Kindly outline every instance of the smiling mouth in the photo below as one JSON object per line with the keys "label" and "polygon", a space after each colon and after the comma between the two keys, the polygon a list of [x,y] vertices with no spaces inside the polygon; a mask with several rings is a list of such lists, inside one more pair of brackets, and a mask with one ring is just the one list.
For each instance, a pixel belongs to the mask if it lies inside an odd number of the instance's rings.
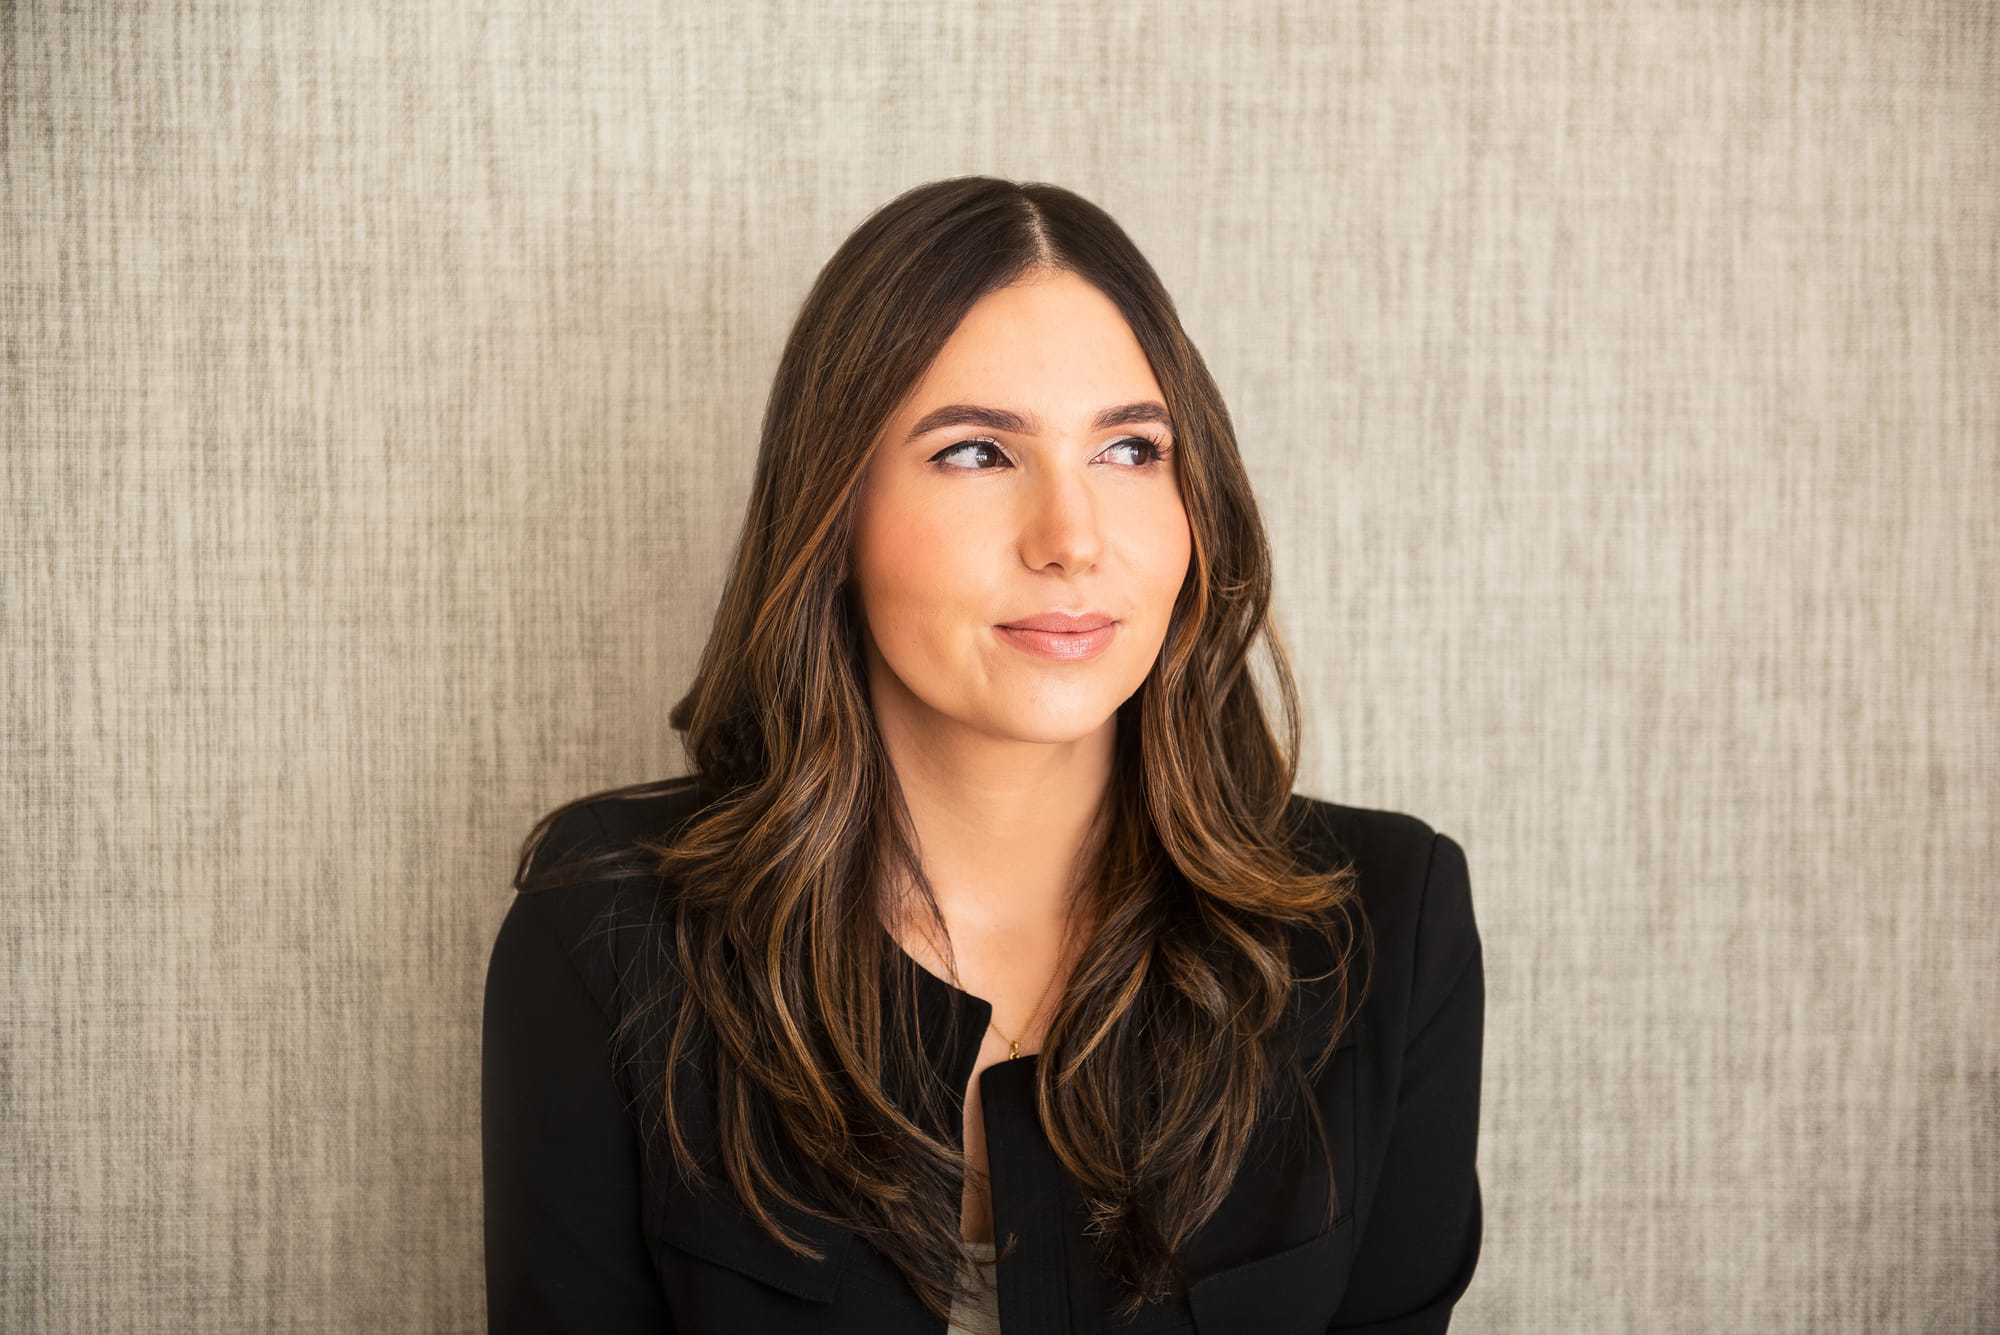
{"label": "smiling mouth", "polygon": [[1027,630],[1057,633],[1078,633],[1094,631],[1115,621],[1109,615],[1094,611],[1082,613],[1050,612],[1036,615],[1015,623],[1001,623],[1001,629]]}
{"label": "smiling mouth", "polygon": [[1105,621],[1093,628],[1073,631],[1055,631],[1003,625],[995,628],[1000,637],[1016,647],[1041,659],[1060,662],[1075,662],[1094,658],[1111,643],[1117,631],[1118,622]]}

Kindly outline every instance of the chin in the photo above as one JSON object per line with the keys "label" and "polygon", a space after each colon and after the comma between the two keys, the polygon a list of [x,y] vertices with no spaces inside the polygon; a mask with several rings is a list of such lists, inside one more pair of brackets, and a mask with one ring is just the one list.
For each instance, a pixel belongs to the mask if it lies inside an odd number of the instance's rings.
{"label": "chin", "polygon": [[1021,704],[989,716],[986,731],[1021,741],[1049,744],[1071,743],[1088,738],[1112,722],[1118,703],[1107,696],[1104,700],[1089,703],[1069,702],[1038,708],[1028,704]]}

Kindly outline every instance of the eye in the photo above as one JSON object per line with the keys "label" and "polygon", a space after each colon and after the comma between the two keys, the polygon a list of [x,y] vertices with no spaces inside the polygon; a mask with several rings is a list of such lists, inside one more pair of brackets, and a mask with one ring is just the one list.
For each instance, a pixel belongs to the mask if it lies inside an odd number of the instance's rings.
{"label": "eye", "polygon": [[[989,450],[995,455],[1004,459],[997,443],[989,438],[973,438],[955,443],[931,457],[930,463],[935,464],[963,451],[978,449]],[[974,467],[957,469],[959,471],[991,471]],[[942,465],[948,467],[957,467],[952,465]]]}
{"label": "eye", "polygon": [[1108,449],[1135,448],[1138,452],[1138,467],[1147,467],[1162,461],[1171,455],[1172,447],[1144,436],[1133,436],[1120,439]]}

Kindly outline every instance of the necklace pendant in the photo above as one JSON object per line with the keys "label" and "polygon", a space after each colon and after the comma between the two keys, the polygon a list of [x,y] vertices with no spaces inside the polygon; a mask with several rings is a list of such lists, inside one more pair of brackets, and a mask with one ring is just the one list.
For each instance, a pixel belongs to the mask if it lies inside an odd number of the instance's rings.
{"label": "necklace pendant", "polygon": [[1018,1047],[1019,1049],[1018,1041],[1010,1041],[1010,1048],[1009,1061],[1018,1058],[1019,1054]]}

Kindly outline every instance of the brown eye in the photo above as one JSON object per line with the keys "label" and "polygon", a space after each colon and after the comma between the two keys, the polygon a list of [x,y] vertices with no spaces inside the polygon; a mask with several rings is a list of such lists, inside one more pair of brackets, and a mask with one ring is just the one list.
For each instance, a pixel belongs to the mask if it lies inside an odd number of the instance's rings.
{"label": "brown eye", "polygon": [[975,438],[955,443],[931,457],[929,461],[936,466],[950,468],[956,471],[991,471],[974,467],[970,468],[944,464],[940,462],[962,451],[979,450],[991,451],[995,457],[1005,459],[996,442],[986,438]]}
{"label": "brown eye", "polygon": [[1135,436],[1121,439],[1113,444],[1110,448],[1136,447],[1139,453],[1137,467],[1146,467],[1164,460],[1171,454],[1171,447],[1163,445],[1147,437]]}

